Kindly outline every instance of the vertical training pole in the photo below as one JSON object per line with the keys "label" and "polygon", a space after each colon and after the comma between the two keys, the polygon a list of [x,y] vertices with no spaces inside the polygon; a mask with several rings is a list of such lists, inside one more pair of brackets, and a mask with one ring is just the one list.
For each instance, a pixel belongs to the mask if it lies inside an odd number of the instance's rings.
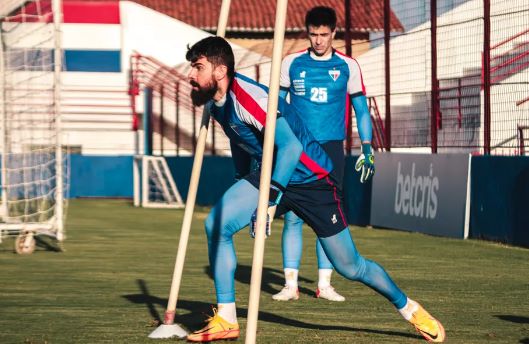
{"label": "vertical training pole", "polygon": [[[7,137],[7,110],[6,106],[7,102],[5,67],[5,61],[3,47],[3,33],[0,25],[0,88],[0,115],[1,129],[0,138],[1,152],[0,150],[1,158],[1,196],[0,217],[6,221],[3,217],[8,217],[7,196],[7,154],[8,150]],[[2,233],[0,229],[0,244],[2,241]]]}
{"label": "vertical training pole", "polygon": [[217,31],[216,35],[220,37],[224,37],[227,25],[228,18],[231,1],[232,0],[223,0],[221,6],[220,10],[218,23],[217,27]]}
{"label": "vertical training pole", "polygon": [[55,214],[57,226],[57,241],[64,241],[64,168],[62,145],[62,122],[60,100],[61,77],[62,67],[61,27],[62,19],[62,0],[53,0],[52,5],[54,32],[54,106],[55,120],[56,142],[56,190],[55,194],[56,204],[56,212]]}
{"label": "vertical training pole", "polygon": [[280,71],[288,0],[277,0],[272,60],[268,102],[263,150],[262,166],[261,170],[258,203],[256,231],[253,255],[248,314],[245,344],[252,344],[256,342],[257,321],[258,315],[265,241],[265,230],[269,197],[269,193],[271,174],[274,145],[274,138],[278,103]]}
{"label": "vertical training pole", "polygon": [[[174,324],[174,320],[178,295],[180,286],[189,235],[196,198],[203,158],[205,148],[209,122],[209,115],[206,111],[203,115],[195,151],[195,156],[193,164],[182,226],[171,287],[168,303],[164,318],[164,325],[170,325]],[[225,33],[230,4],[230,0],[223,0],[221,7],[217,31],[217,35],[223,37]]]}

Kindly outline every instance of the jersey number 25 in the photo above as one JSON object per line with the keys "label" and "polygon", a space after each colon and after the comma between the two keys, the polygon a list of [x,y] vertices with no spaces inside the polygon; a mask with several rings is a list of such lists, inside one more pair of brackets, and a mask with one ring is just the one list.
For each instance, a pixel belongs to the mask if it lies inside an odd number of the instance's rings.
{"label": "jersey number 25", "polygon": [[313,102],[323,103],[327,102],[328,98],[327,95],[327,88],[321,87],[312,87],[310,91],[311,95],[310,100]]}

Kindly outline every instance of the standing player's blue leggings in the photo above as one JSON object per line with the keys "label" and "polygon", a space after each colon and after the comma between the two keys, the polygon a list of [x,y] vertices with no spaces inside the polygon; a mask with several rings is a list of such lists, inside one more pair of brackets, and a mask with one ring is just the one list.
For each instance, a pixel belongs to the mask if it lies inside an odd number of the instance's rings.
{"label": "standing player's blue leggings", "polygon": [[[249,224],[251,216],[258,201],[258,190],[246,180],[242,179],[233,185],[213,208],[205,221],[205,227],[207,235],[210,265],[214,278],[217,299],[217,303],[226,303],[235,302],[235,296],[234,277],[237,263],[233,239],[233,235]],[[326,254],[337,272],[349,279],[362,282],[384,296],[398,309],[405,306],[407,297],[395,284],[381,266],[374,262],[364,258],[358,253],[347,227],[339,233],[329,237],[319,239]]]}
{"label": "standing player's blue leggings", "polygon": [[[293,211],[288,211],[284,217],[284,226],[282,234],[282,244],[283,264],[283,268],[290,268],[299,270],[303,247],[303,237],[302,232],[303,220],[296,215]],[[320,269],[333,269],[333,266],[331,262],[327,257],[323,249],[319,240],[316,240],[316,248],[318,267]]]}

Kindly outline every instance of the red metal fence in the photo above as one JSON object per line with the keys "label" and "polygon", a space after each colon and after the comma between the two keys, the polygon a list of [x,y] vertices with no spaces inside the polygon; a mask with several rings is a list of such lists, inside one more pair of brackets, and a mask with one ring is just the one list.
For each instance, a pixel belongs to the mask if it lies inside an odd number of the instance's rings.
{"label": "red metal fence", "polygon": [[423,6],[414,0],[391,1],[392,7],[406,29],[400,33],[392,33],[389,42],[384,35],[374,35],[370,42],[372,49],[358,58],[363,70],[369,96],[378,102],[378,112],[386,125],[384,132],[390,149],[406,148],[436,152],[466,152],[504,155],[525,154],[524,147],[527,143],[529,122],[529,2],[523,0],[425,1]]}
{"label": "red metal fence", "polygon": [[[490,154],[505,155],[526,154],[525,147],[529,138],[529,2],[525,0],[486,0],[460,1],[434,0],[419,2],[412,0],[391,1],[392,8],[406,28],[404,32],[389,32],[389,24],[385,33],[371,35],[369,43],[371,48],[357,58],[362,68],[373,124],[373,146],[379,150],[406,149],[429,152],[469,152],[475,154]],[[201,111],[193,107],[189,98],[190,89],[182,70],[167,67],[152,58],[136,55],[131,58],[131,101],[137,103],[142,86],[154,89],[154,132],[156,149],[163,151],[169,149],[176,154],[193,151]],[[255,60],[245,57],[244,63],[246,74],[265,83],[270,61]],[[222,132],[215,126],[208,140],[208,151],[212,154],[229,154],[229,146]],[[360,146],[353,113],[351,122],[353,126],[346,147],[349,153]],[[356,44],[366,45],[362,42],[351,45],[354,56]],[[137,104],[132,108],[137,119]],[[346,51],[345,47],[336,47],[340,50]]]}

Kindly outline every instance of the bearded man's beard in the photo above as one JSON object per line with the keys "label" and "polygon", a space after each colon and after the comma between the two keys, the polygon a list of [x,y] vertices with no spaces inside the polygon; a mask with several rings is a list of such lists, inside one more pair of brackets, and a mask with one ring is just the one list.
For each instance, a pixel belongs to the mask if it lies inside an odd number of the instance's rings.
{"label": "bearded man's beard", "polygon": [[200,87],[200,85],[194,81],[189,82],[193,86],[198,87],[198,89],[192,89],[191,94],[192,101],[194,106],[199,106],[203,105],[213,98],[213,97],[217,91],[218,85],[217,81],[213,79],[208,85],[204,87]]}

